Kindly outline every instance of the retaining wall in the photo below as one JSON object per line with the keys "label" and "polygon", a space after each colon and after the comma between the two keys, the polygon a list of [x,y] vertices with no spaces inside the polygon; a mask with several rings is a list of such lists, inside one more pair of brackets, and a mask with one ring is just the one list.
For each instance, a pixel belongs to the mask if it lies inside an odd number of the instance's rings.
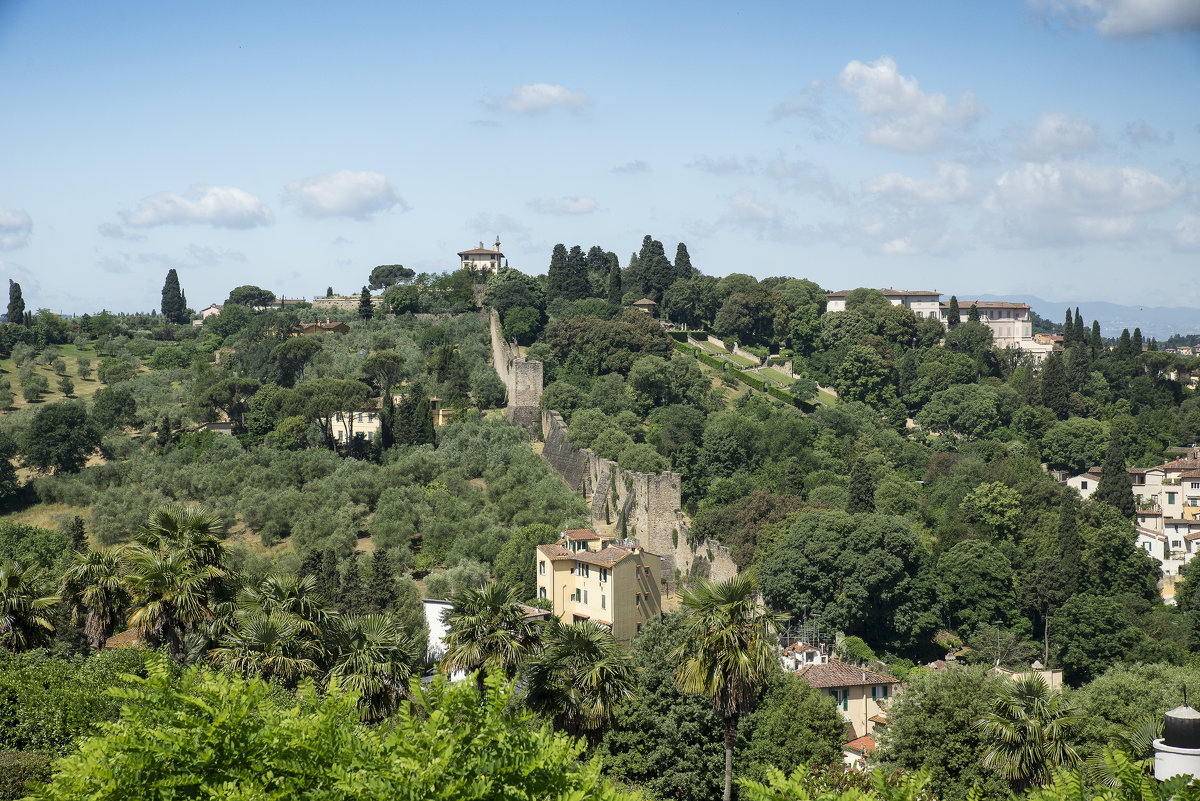
{"label": "retaining wall", "polygon": [[493,309],[490,313],[490,328],[494,369],[505,384],[507,395],[506,415],[510,421],[529,430],[532,436],[536,436],[540,429],[539,408],[543,385],[543,364],[539,361],[526,360],[521,354],[515,344],[507,341],[503,337],[498,313]]}

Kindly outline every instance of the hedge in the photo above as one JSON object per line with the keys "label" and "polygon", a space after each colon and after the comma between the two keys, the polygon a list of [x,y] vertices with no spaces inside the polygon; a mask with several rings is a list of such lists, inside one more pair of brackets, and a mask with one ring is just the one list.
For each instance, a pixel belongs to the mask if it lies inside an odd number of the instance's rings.
{"label": "hedge", "polygon": [[27,784],[43,785],[49,782],[52,773],[50,756],[32,751],[7,751],[0,751],[0,801],[14,801],[25,798],[28,793],[26,789]]}
{"label": "hedge", "polygon": [[669,331],[668,333],[671,338],[680,343],[686,343],[688,336],[688,332],[680,331]]}

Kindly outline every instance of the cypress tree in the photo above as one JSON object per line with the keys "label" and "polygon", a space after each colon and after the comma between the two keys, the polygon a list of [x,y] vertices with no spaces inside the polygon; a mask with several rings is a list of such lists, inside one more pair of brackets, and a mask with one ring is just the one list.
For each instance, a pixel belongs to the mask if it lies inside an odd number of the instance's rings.
{"label": "cypress tree", "polygon": [[469,378],[462,355],[458,350],[454,349],[445,373],[446,395],[448,400],[454,401],[467,400],[469,393]]}
{"label": "cypress tree", "polygon": [[86,552],[89,548],[84,519],[76,514],[68,524],[67,529],[72,541],[71,550],[77,552]]}
{"label": "cypress tree", "polygon": [[1135,328],[1131,338],[1131,356],[1136,357],[1142,353],[1144,344],[1142,335],[1139,328]]}
{"label": "cypress tree", "polygon": [[968,317],[968,322],[976,323],[980,323],[979,312],[976,303],[972,303],[969,310]]}
{"label": "cypress tree", "polygon": [[333,289],[330,285],[327,288],[326,298],[332,298],[334,295]]}
{"label": "cypress tree", "polygon": [[567,250],[564,244],[559,243],[554,246],[548,270],[546,295],[548,303],[563,296],[567,283]]}
{"label": "cypress tree", "polygon": [[1050,408],[1061,421],[1069,416],[1069,395],[1064,367],[1061,354],[1053,353],[1044,361],[1041,377],[1041,394],[1042,404]]}
{"label": "cypress tree", "polygon": [[847,506],[847,511],[853,514],[862,513],[870,513],[874,511],[874,482],[869,467],[862,458],[857,458],[852,466],[849,483],[849,498]]}
{"label": "cypress tree", "polygon": [[318,592],[321,592],[322,562],[322,553],[314,548],[304,552],[298,572],[298,577],[302,579],[307,576],[311,576],[317,584]]}
{"label": "cypress tree", "polygon": [[1103,351],[1103,341],[1101,337],[1101,330],[1098,321],[1093,320],[1089,345],[1090,345],[1091,353],[1093,359],[1098,358]]}
{"label": "cypress tree", "polygon": [[684,242],[678,243],[674,266],[675,279],[677,280],[690,278],[698,275],[698,272],[692,265],[687,247]]}
{"label": "cypress tree", "polygon": [[1063,341],[1064,347],[1070,347],[1076,340],[1076,333],[1070,307],[1065,312],[1065,318],[1063,326]]}
{"label": "cypress tree", "polygon": [[415,405],[412,422],[414,439],[413,444],[418,445],[435,443],[435,435],[431,404],[426,394],[422,393]]}
{"label": "cypress tree", "polygon": [[327,548],[323,554],[320,572],[317,576],[319,590],[326,600],[332,603],[336,603],[339,596],[340,580],[338,566],[339,561],[336,552],[331,548]]}
{"label": "cypress tree", "polygon": [[1075,338],[1077,343],[1087,343],[1087,332],[1079,308],[1075,307],[1074,330]]}
{"label": "cypress tree", "polygon": [[368,611],[365,592],[358,565],[357,553],[353,553],[350,557],[340,585],[340,599],[341,608],[344,613],[358,615]]}
{"label": "cypress tree", "polygon": [[158,423],[156,435],[156,444],[160,447],[165,447],[170,444],[172,438],[171,423],[169,415],[164,414]]}
{"label": "cypress tree", "polygon": [[948,328],[955,328],[961,323],[959,305],[956,296],[952,295],[950,299],[947,315],[947,324]]}
{"label": "cypress tree", "polygon": [[1064,597],[1069,597],[1078,593],[1082,588],[1083,566],[1083,548],[1078,529],[1077,516],[1078,498],[1072,489],[1064,494],[1060,509],[1058,529],[1058,546],[1059,572],[1061,579],[1061,589]]}
{"label": "cypress tree", "polygon": [[361,291],[358,309],[358,316],[364,320],[369,319],[373,316],[374,308],[368,287],[364,285]]}
{"label": "cypress tree", "polygon": [[186,307],[176,269],[172,268],[168,272],[161,293],[161,311],[168,323],[182,324],[187,322]]}
{"label": "cypress tree", "polygon": [[1131,357],[1133,353],[1132,348],[1132,340],[1128,329],[1123,329],[1117,344],[1114,350],[1114,356],[1119,359],[1127,359]]}
{"label": "cypress tree", "polygon": [[618,307],[621,303],[622,293],[621,272],[618,258],[615,253],[608,253],[609,262],[606,289],[607,300],[611,304]]}
{"label": "cypress tree", "polygon": [[383,614],[387,612],[393,603],[394,597],[395,578],[392,564],[385,549],[377,549],[374,553],[372,559],[372,572],[366,590],[368,608],[372,612]]}
{"label": "cypress tree", "polygon": [[1104,462],[1101,467],[1101,477],[1094,495],[1095,500],[1108,504],[1119,510],[1125,517],[1132,518],[1136,511],[1136,502],[1132,489],[1132,478],[1126,469],[1120,433],[1114,429]]}
{"label": "cypress tree", "polygon": [[25,324],[25,304],[20,284],[9,278],[9,301],[7,310],[9,323],[20,325]]}
{"label": "cypress tree", "polygon": [[587,262],[586,257],[580,246],[574,245],[570,250],[566,258],[561,292],[561,296],[567,300],[573,301],[588,297],[590,293],[590,286],[587,273]]}
{"label": "cypress tree", "polygon": [[382,452],[391,448],[395,443],[395,425],[396,409],[392,393],[389,388],[384,390],[380,414],[379,436],[377,441]]}
{"label": "cypress tree", "polygon": [[1068,353],[1068,386],[1070,390],[1076,392],[1081,391],[1090,376],[1091,368],[1087,345],[1081,341],[1077,341],[1071,347]]}

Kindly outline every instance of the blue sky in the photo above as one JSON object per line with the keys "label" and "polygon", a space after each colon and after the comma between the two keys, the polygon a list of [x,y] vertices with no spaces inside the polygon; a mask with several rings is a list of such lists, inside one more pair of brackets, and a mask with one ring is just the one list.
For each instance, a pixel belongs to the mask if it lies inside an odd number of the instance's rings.
{"label": "blue sky", "polygon": [[154,309],[167,269],[176,267],[192,307],[222,301],[231,287],[251,282],[290,297],[359,290],[373,265],[398,262],[423,272],[454,268],[457,251],[499,238],[512,267],[544,273],[554,243],[600,245],[626,259],[649,232],[672,253],[681,240],[704,273],[805,276],[832,290],[867,284],[971,293],[1030,294],[1069,303],[1097,300],[1154,305],[1200,305],[1200,4],[1194,0],[1041,0],[977,3],[489,3],[119,3],[0,0],[0,273],[21,282],[28,305],[68,312]]}

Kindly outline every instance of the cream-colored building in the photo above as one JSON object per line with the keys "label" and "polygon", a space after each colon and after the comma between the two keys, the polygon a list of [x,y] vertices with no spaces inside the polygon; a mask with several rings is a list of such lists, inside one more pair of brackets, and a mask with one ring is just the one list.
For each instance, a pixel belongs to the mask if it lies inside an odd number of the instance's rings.
{"label": "cream-colored building", "polygon": [[838,709],[848,726],[848,741],[871,735],[875,730],[880,718],[885,720],[889,699],[894,696],[900,685],[897,678],[831,659],[825,662],[818,662],[802,665],[795,674],[814,688],[833,698]]}
{"label": "cream-colored building", "polygon": [[[896,290],[892,288],[879,290],[892,305],[905,307],[913,311],[918,318],[932,318],[943,322],[945,318],[940,301],[941,294],[935,291]],[[844,290],[829,293],[826,310],[830,312],[846,310],[846,297],[854,290]]]}
{"label": "cream-colored building", "polygon": [[494,273],[498,272],[503,264],[504,255],[500,250],[500,241],[497,236],[494,249],[486,249],[482,241],[477,248],[463,251],[458,253],[462,269],[469,269]]}
{"label": "cream-colored building", "polygon": [[639,633],[647,622],[661,615],[662,568],[660,558],[646,552],[633,541],[620,541],[600,535],[588,529],[564,530],[557,543],[538,546],[536,563],[538,598],[550,600],[554,615],[567,624],[589,619],[609,627],[618,642],[627,644]]}
{"label": "cream-colored building", "polygon": [[[382,406],[382,399],[374,399],[372,407],[349,413],[337,413],[331,423],[334,438],[338,444],[346,443],[361,433],[368,442],[373,441],[378,434],[380,426],[380,417],[379,410]],[[455,410],[443,406],[440,398],[430,397],[430,403],[434,426],[445,426],[453,417]],[[404,393],[393,393],[393,404],[397,406],[408,396]]]}

